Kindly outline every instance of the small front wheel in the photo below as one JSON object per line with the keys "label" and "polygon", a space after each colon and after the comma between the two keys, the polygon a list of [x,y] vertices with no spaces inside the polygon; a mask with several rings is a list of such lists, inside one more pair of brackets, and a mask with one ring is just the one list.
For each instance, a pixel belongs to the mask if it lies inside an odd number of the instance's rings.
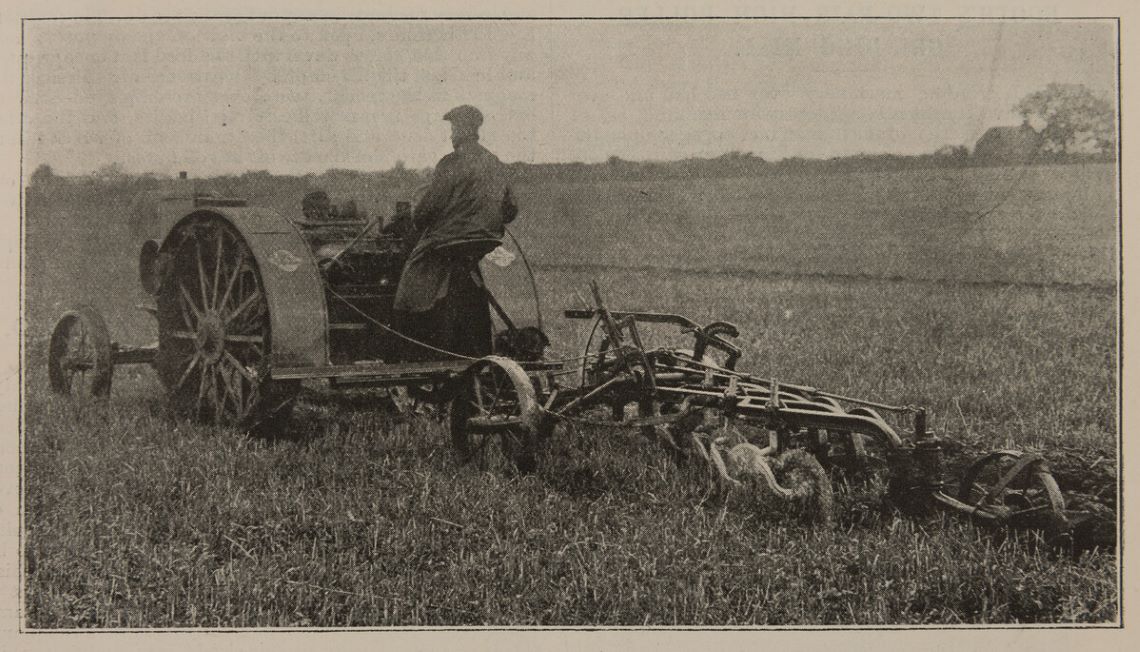
{"label": "small front wheel", "polygon": [[52,332],[48,355],[48,372],[51,389],[57,394],[81,398],[106,398],[110,393],[113,370],[109,332],[100,313],[91,306],[84,305],[65,312],[58,321]]}

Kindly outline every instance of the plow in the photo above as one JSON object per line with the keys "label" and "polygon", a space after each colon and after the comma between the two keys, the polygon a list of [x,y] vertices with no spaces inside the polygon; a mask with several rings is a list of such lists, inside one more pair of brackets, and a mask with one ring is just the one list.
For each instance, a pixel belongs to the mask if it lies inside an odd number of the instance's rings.
{"label": "plow", "polygon": [[[742,351],[728,340],[740,334],[734,325],[718,321],[703,327],[678,314],[608,310],[597,285],[591,285],[595,306],[591,309],[565,311],[566,318],[593,320],[587,347],[581,359],[581,382],[571,387],[557,384],[558,370],[526,371],[505,359],[494,359],[492,375],[472,374],[467,381],[480,388],[456,397],[451,407],[452,433],[458,450],[467,450],[470,437],[492,433],[514,439],[503,447],[524,471],[534,467],[534,452],[558,421],[579,421],[578,415],[602,406],[615,427],[638,430],[678,461],[707,469],[710,488],[722,498],[734,491],[752,488],[766,500],[789,503],[813,520],[830,521],[833,503],[831,478],[837,474],[879,484],[893,504],[913,514],[943,508],[995,526],[1042,530],[1048,537],[1064,537],[1071,516],[1043,456],[1014,450],[992,451],[968,466],[959,483],[947,481],[942,441],[927,428],[927,411],[921,407],[888,405],[758,376],[735,369]],[[647,348],[637,325],[664,324],[675,326],[694,339],[689,348]],[[910,429],[900,433],[883,415],[909,419]],[[493,399],[479,401],[489,380]]]}
{"label": "plow", "polygon": [[[47,361],[50,385],[57,394],[101,398],[109,395],[116,366],[143,364],[154,368],[175,414],[210,424],[271,433],[284,426],[303,383],[324,383],[332,389],[389,388],[442,406],[456,459],[466,464],[495,455],[524,474],[535,470],[561,422],[581,422],[639,433],[677,463],[699,469],[718,498],[751,489],[766,501],[790,505],[817,522],[832,519],[834,478],[855,479],[880,487],[885,500],[912,514],[943,509],[991,526],[1038,530],[1051,540],[1065,540],[1078,513],[1067,510],[1060,488],[1041,454],[999,449],[982,455],[957,479],[948,478],[945,442],[931,430],[926,408],[873,401],[752,374],[740,368],[739,328],[725,321],[702,325],[676,313],[612,310],[597,283],[590,286],[592,302],[563,314],[588,328],[585,350],[572,359],[548,360],[541,354],[547,340],[539,329],[519,329],[487,289],[489,300],[506,329],[493,356],[478,357],[400,354],[419,340],[394,328],[392,302],[406,256],[405,242],[381,228],[383,221],[291,219],[240,200],[214,197],[174,197],[162,201],[157,237],[142,244],[139,260],[140,285],[155,301],[142,307],[157,323],[157,342],[132,347],[114,342],[100,313],[87,305],[65,312],[52,331]],[[656,347],[646,341],[646,326],[676,328],[692,342],[684,347]]]}

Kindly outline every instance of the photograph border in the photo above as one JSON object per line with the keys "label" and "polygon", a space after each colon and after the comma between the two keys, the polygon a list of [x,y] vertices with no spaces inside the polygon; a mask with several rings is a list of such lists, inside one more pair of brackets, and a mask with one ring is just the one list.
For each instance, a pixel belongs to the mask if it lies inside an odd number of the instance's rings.
{"label": "photograph border", "polygon": [[[680,15],[654,16],[543,16],[521,15],[487,16],[370,16],[160,15],[142,16],[126,15],[52,16],[20,17],[20,117],[18,209],[19,277],[18,304],[17,428],[19,433],[18,466],[18,572],[19,602],[17,610],[18,630],[21,634],[128,633],[212,633],[445,632],[694,632],[846,632],[1044,630],[1123,630],[1125,626],[1126,579],[1125,572],[1125,495],[1123,477],[1126,470],[1123,430],[1125,413],[1125,266],[1124,191],[1123,90],[1124,60],[1121,16],[981,16],[835,15],[773,16],[724,14],[696,16]],[[777,21],[782,20],[811,21],[868,20],[953,22],[957,21],[1113,21],[1116,32],[1116,88],[1117,131],[1116,184],[1117,232],[1116,326],[1117,330],[1116,401],[1118,473],[1117,478],[1117,619],[1115,623],[1053,624],[848,626],[742,626],[710,627],[703,626],[621,627],[574,626],[503,627],[494,626],[456,627],[169,628],[50,629],[27,628],[25,604],[26,578],[25,560],[24,449],[25,425],[24,400],[25,329],[24,314],[26,298],[24,200],[25,99],[26,27],[28,23],[68,21],[149,21],[153,20],[234,21],[475,21],[486,22],[513,21]]]}

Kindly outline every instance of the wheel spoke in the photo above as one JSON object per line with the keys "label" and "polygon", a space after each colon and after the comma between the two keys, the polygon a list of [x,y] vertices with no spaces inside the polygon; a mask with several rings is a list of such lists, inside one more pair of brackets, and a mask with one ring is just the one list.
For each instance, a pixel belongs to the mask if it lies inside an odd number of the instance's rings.
{"label": "wheel spoke", "polygon": [[68,355],[61,359],[60,367],[64,369],[83,370],[90,369],[95,363],[88,356]]}
{"label": "wheel spoke", "polygon": [[202,404],[205,398],[207,389],[207,378],[210,374],[207,373],[206,365],[203,365],[202,373],[200,375],[198,395],[195,407],[195,414],[196,418],[201,418],[201,412]]}
{"label": "wheel spoke", "polygon": [[246,295],[246,284],[247,286],[246,278],[247,274],[245,269],[239,275],[239,276],[235,298],[237,297],[241,297]]}
{"label": "wheel spoke", "polygon": [[219,365],[217,372],[222,381],[222,385],[223,392],[221,402],[223,406],[226,396],[231,397],[235,410],[235,414],[240,416],[244,411],[237,393],[233,388],[232,382],[234,379],[234,373],[232,369]]}
{"label": "wheel spoke", "polygon": [[192,311],[188,309],[188,305],[192,305],[187,298],[180,293],[177,298],[179,313],[181,317],[183,326],[191,330],[197,330],[197,318],[191,318]]}
{"label": "wheel spoke", "polygon": [[243,366],[240,361],[228,351],[224,351],[224,358],[234,370],[242,375],[251,383],[255,383],[258,377]]}
{"label": "wheel spoke", "polygon": [[73,322],[72,327],[69,333],[68,344],[69,353],[68,358],[84,360],[88,358],[87,351],[86,331],[84,323],[80,318]]}
{"label": "wheel spoke", "polygon": [[199,287],[201,293],[203,310],[207,310],[211,308],[210,301],[210,297],[206,285],[206,275],[202,252],[201,239],[196,239],[195,244],[197,271],[198,273]]}
{"label": "wheel spoke", "polygon": [[219,229],[215,232],[217,241],[217,249],[215,255],[215,267],[212,288],[212,307],[216,309],[220,307],[218,303],[219,296],[218,295],[221,283],[222,266],[224,243],[224,230]]}
{"label": "wheel spoke", "polygon": [[488,391],[484,401],[490,401],[490,405],[484,408],[487,415],[493,415],[498,403],[497,396],[498,398],[498,387],[495,378],[492,376],[489,380],[491,381],[490,386],[492,389]]}
{"label": "wheel spoke", "polygon": [[246,349],[252,353],[252,359],[257,360],[261,360],[264,356],[262,345],[257,343],[244,342],[246,343],[237,343],[249,348]]}
{"label": "wheel spoke", "polygon": [[223,323],[228,324],[235,318],[256,302],[256,300],[260,298],[260,294],[256,291],[252,293],[236,308],[224,318]]}
{"label": "wheel spoke", "polygon": [[198,336],[196,334],[188,331],[170,331],[170,336],[174,338],[179,339],[195,340]]}
{"label": "wheel spoke", "polygon": [[[246,418],[254,405],[251,401],[248,405],[245,400],[245,394],[243,390],[243,383],[240,376],[235,376],[235,384],[236,398],[238,405],[238,410],[242,419]],[[252,380],[251,382],[251,389],[252,387]],[[251,397],[253,394],[251,391]]]}
{"label": "wheel spoke", "polygon": [[225,393],[219,395],[218,374],[218,368],[214,367],[211,377],[211,390],[210,395],[214,402],[214,423],[216,426],[221,424],[224,407]]}
{"label": "wheel spoke", "polygon": [[[87,323],[84,323],[83,319],[79,319],[75,321],[75,326],[79,326],[79,359],[86,361],[90,359],[87,348]],[[87,377],[87,370],[92,367],[89,365],[78,367],[79,373],[79,386],[81,394],[88,394]]]}
{"label": "wheel spoke", "polygon": [[[227,332],[233,335],[261,335],[263,328],[263,324],[260,319],[262,314],[260,310],[256,312],[251,312],[245,316],[236,319],[232,322],[227,324]],[[259,342],[242,342],[249,344],[256,344]]]}
{"label": "wheel spoke", "polygon": [[235,265],[233,273],[228,280],[226,288],[217,306],[219,310],[223,309],[228,303],[231,292],[238,277],[242,274],[244,262],[244,255],[239,253],[239,259]]}
{"label": "wheel spoke", "polygon": [[175,389],[181,388],[181,387],[190,374],[197,366],[200,363],[201,359],[198,353],[196,352],[176,383],[174,384]]}
{"label": "wheel spoke", "polygon": [[483,404],[483,398],[482,385],[477,374],[473,378],[473,385],[475,402],[475,406],[481,413],[485,412]]}
{"label": "wheel spoke", "polygon": [[505,376],[505,374],[496,374],[494,395],[492,397],[493,402],[489,412],[493,416],[500,403],[500,398],[504,393],[504,388],[506,384],[510,384],[510,379]]}
{"label": "wheel spoke", "polygon": [[[196,320],[200,320],[203,314],[191,297],[190,292],[179,282],[179,289],[186,306],[189,307]],[[188,324],[186,325],[190,326],[192,325]]]}

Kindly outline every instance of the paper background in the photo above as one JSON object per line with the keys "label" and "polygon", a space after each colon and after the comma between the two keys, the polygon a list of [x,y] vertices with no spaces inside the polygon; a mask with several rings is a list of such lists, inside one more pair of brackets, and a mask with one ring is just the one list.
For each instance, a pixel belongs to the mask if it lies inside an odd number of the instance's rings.
{"label": "paper background", "polygon": [[[488,2],[481,3],[441,2],[425,5],[408,2],[374,4],[328,0],[322,1],[156,3],[152,2],[15,2],[0,7],[0,99],[0,177],[5,219],[0,219],[0,417],[6,425],[0,446],[0,649],[33,649],[210,648],[254,650],[331,649],[447,649],[480,650],[517,649],[584,650],[620,648],[628,651],[682,648],[729,649],[910,649],[933,650],[996,649],[1125,649],[1135,620],[1136,558],[1137,522],[1128,518],[1137,504],[1135,486],[1129,478],[1136,447],[1128,438],[1137,422],[1133,401],[1138,380],[1136,357],[1130,354],[1137,340],[1135,280],[1140,274],[1131,241],[1136,232],[1129,210],[1137,159],[1129,121],[1139,100],[1132,63],[1140,58],[1135,36],[1140,20],[1140,8],[1126,2],[950,2],[928,3],[827,1],[754,3],[717,1],[694,4],[668,1],[647,3],[609,2],[556,3]],[[179,16],[561,16],[922,16],[929,17],[1078,16],[1121,17],[1122,159],[1123,253],[1123,412],[1124,545],[1121,605],[1125,628],[1011,627],[939,629],[784,631],[550,630],[274,632],[210,633],[21,633],[19,465],[20,255],[20,180],[21,18],[57,16]]]}

